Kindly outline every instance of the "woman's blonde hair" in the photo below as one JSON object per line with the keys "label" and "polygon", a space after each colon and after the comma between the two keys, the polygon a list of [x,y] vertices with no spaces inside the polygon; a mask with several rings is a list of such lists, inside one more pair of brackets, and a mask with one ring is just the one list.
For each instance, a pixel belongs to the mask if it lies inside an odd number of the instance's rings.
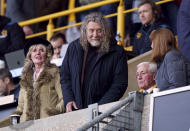
{"label": "woman's blonde hair", "polygon": [[32,60],[31,59],[31,54],[34,48],[35,50],[36,46],[40,46],[39,45],[43,47],[43,48],[46,53],[46,58],[44,64],[45,65],[49,65],[50,63],[50,61],[52,57],[52,53],[51,49],[49,49],[48,45],[47,47],[42,44],[35,44],[37,45],[32,45],[29,49],[27,54],[26,57],[24,64],[23,72],[27,72],[28,70],[33,68],[34,64]]}
{"label": "woman's blonde hair", "polygon": [[171,50],[172,49],[177,49],[176,44],[176,40],[174,34],[169,29],[163,28],[161,28],[157,30],[153,30],[150,35],[150,40],[151,40],[153,45],[152,56],[152,61],[156,62],[157,63],[161,63],[164,58],[167,52]]}

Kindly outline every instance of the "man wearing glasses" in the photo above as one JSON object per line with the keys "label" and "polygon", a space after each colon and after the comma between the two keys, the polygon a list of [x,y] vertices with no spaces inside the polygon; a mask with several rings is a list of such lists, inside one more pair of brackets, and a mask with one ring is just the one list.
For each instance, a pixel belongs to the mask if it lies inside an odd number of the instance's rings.
{"label": "man wearing glasses", "polygon": [[157,67],[155,63],[145,62],[143,62],[137,65],[136,77],[139,89],[139,92],[141,92],[146,95],[146,94],[150,94],[152,93],[154,88],[156,88],[155,80],[156,70],[157,72]]}

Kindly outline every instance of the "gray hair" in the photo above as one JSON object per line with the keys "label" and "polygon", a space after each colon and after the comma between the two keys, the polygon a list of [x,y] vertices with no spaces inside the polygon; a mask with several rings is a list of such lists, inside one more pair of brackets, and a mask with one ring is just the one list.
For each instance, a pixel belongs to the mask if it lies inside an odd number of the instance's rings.
{"label": "gray hair", "polygon": [[95,22],[100,24],[102,29],[103,34],[104,38],[103,36],[103,42],[100,47],[99,51],[107,51],[108,53],[109,47],[109,46],[111,38],[112,35],[110,26],[107,21],[101,13],[95,12],[93,13],[91,13],[86,16],[84,20],[80,29],[80,43],[85,51],[89,50],[88,49],[88,45],[89,47],[88,43],[86,31],[86,28],[89,22]]}
{"label": "gray hair", "polygon": [[148,70],[152,73],[156,73],[157,71],[157,64],[149,62],[141,62],[141,63],[137,65],[137,70],[140,66],[144,65],[148,65],[149,66]]}

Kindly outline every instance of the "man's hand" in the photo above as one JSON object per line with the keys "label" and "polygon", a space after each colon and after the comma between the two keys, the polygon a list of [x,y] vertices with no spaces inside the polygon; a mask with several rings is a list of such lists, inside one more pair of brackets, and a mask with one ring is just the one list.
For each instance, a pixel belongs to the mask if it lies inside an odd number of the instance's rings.
{"label": "man's hand", "polygon": [[23,29],[23,30],[25,34],[25,36],[33,34],[33,30],[28,26],[24,26]]}
{"label": "man's hand", "polygon": [[74,109],[78,109],[78,107],[77,107],[75,102],[73,101],[69,102],[68,102],[66,106],[66,112],[71,112],[72,111],[72,107],[74,107]]}

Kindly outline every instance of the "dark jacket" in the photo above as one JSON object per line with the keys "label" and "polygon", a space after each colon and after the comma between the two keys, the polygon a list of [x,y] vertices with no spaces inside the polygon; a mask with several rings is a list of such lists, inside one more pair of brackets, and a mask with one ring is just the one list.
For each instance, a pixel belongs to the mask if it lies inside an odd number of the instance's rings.
{"label": "dark jacket", "polygon": [[171,50],[166,54],[164,59],[162,63],[158,66],[158,68],[156,76],[156,84],[158,88],[160,88],[161,92],[163,90],[171,89],[188,85],[190,84],[190,63],[183,57],[179,51],[175,50]]}
{"label": "dark jacket", "polygon": [[39,0],[41,1],[35,0],[5,0],[7,1],[6,16],[10,18],[11,18],[12,21],[17,22],[18,22],[30,19],[41,16],[53,13],[60,11],[67,5],[66,2],[68,1],[64,0]]}
{"label": "dark jacket", "polygon": [[15,85],[14,89],[10,91],[10,95],[14,94],[12,95],[14,95],[14,99],[17,103],[18,101],[18,100],[20,89],[20,85],[18,84],[16,85]]}
{"label": "dark jacket", "polygon": [[184,55],[183,56],[187,58],[190,63],[190,52],[189,54],[190,48],[190,10],[189,12],[190,4],[190,0],[182,0],[182,2],[180,8],[178,12],[177,25],[177,31],[179,48],[180,52]]}
{"label": "dark jacket", "polygon": [[33,18],[34,18],[38,15],[36,15],[36,11],[35,8],[37,8],[35,5],[35,1],[37,0],[15,0],[17,1],[13,0],[6,0],[7,5],[6,10],[6,16],[10,18],[12,18],[10,19],[14,22],[18,22]]}
{"label": "dark jacket", "polygon": [[17,23],[13,23],[9,18],[2,16],[0,16],[0,48],[1,46],[0,51],[0,57],[3,57],[4,55],[4,54],[21,49],[23,48],[25,40],[25,36],[23,31],[21,27],[19,27]]}
{"label": "dark jacket", "polygon": [[[89,91],[90,95],[88,94],[86,95],[90,96],[91,102],[87,104],[97,103],[99,104],[103,104],[119,100],[121,98],[125,91],[127,87],[128,83],[128,71],[127,60],[126,55],[122,47],[118,46],[115,41],[111,41],[115,44],[110,46],[109,52],[100,52],[92,69],[93,69],[90,76],[84,76],[90,78],[88,85],[90,90]],[[84,52],[82,47],[78,40],[76,40],[69,45],[65,58],[62,64],[61,71],[61,82],[63,94],[65,105],[69,102],[71,101],[75,101],[79,109],[84,108],[84,107],[81,94],[81,72],[82,68],[83,56]]]}
{"label": "dark jacket", "polygon": [[169,26],[159,21],[155,21],[154,23],[148,26],[144,26],[144,24],[139,31],[137,33],[135,37],[134,43],[133,46],[133,52],[137,55],[139,55],[151,50],[152,49],[151,46],[151,42],[149,38],[150,35],[152,31],[157,29],[160,28],[169,28]]}

